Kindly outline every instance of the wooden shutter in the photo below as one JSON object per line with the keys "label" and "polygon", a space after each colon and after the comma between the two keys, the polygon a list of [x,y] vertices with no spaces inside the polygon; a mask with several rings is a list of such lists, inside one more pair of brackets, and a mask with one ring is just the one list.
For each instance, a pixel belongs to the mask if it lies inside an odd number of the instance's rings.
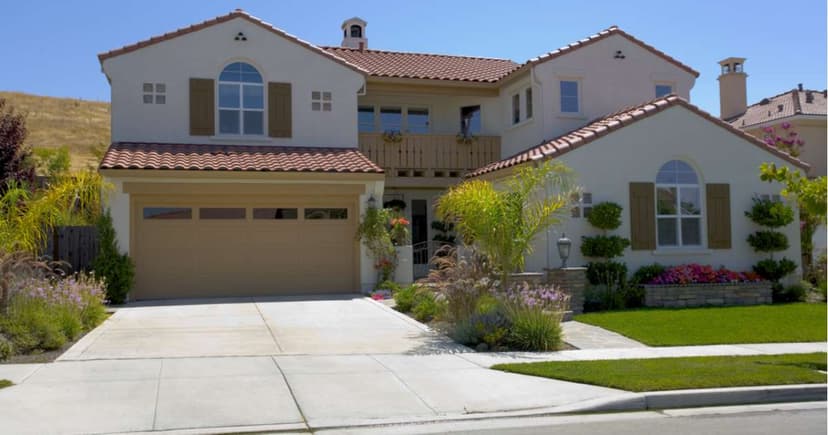
{"label": "wooden shutter", "polygon": [[268,82],[268,135],[271,137],[292,137],[292,124],[291,83],[280,83]]}
{"label": "wooden shutter", "polygon": [[629,184],[629,194],[631,249],[634,250],[651,250],[656,249],[656,230],[655,207],[655,187],[654,183],[642,183],[634,182]]}
{"label": "wooden shutter", "polygon": [[211,79],[190,78],[190,135],[197,136],[211,136],[215,134],[215,109],[214,105],[215,99],[214,81]]}
{"label": "wooden shutter", "polygon": [[732,244],[731,237],[731,209],[729,184],[706,184],[707,227],[708,249],[730,249]]}

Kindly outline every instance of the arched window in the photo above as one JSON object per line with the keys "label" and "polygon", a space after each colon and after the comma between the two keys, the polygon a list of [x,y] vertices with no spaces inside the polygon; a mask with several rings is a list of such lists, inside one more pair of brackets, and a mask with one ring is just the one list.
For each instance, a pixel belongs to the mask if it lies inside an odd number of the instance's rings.
{"label": "arched window", "polygon": [[691,166],[685,162],[678,160],[672,160],[662,166],[656,178],[657,202],[657,238],[659,247],[701,246],[702,242],[701,225],[702,208],[699,182],[697,174]]}
{"label": "arched window", "polygon": [[350,36],[356,38],[361,38],[362,36],[362,30],[361,26],[357,25],[351,25],[350,28]]}
{"label": "arched window", "polygon": [[242,62],[236,62],[227,66],[219,76],[219,100],[218,104],[219,116],[219,134],[264,135],[264,89],[262,76],[253,66]]}

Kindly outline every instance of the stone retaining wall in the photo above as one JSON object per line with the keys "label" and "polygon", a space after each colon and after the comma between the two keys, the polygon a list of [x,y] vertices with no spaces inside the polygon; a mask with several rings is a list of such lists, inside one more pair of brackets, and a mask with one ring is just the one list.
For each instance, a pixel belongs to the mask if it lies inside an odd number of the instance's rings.
{"label": "stone retaining wall", "polygon": [[546,269],[546,279],[548,283],[558,286],[566,293],[570,296],[570,309],[573,315],[575,315],[583,313],[585,290],[587,282],[586,275],[586,268],[582,267],[573,267],[562,269]]}
{"label": "stone retaining wall", "polygon": [[757,283],[691,284],[687,285],[645,285],[645,307],[686,307],[709,306],[755,305],[772,303],[771,282],[759,282]]}

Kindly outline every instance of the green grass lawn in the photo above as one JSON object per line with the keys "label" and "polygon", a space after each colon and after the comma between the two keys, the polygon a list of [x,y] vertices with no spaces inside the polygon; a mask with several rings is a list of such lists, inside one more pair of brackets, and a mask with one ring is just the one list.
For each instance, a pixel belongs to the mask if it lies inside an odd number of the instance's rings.
{"label": "green grass lawn", "polygon": [[0,379],[0,389],[10,386],[14,384],[10,381],[5,379]]}
{"label": "green grass lawn", "polygon": [[577,321],[605,328],[651,346],[667,346],[754,343],[789,342],[809,342],[826,341],[826,304],[792,304],[751,306],[747,307],[722,307],[675,309],[648,309],[584,314],[574,317]]}
{"label": "green grass lawn", "polygon": [[585,361],[562,361],[495,365],[494,369],[515,373],[596,385],[636,392],[726,387],[822,383],[826,382],[826,375],[816,370],[826,370],[826,353],[748,356],[698,357]]}

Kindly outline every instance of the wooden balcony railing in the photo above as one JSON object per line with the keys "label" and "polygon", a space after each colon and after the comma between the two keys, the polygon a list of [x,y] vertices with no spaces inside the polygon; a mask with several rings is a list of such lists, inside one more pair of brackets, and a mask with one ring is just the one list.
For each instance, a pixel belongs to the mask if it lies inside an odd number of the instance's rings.
{"label": "wooden balcony railing", "polygon": [[360,149],[365,155],[384,169],[389,180],[396,177],[433,178],[459,178],[468,170],[475,169],[500,159],[500,136],[477,136],[468,143],[459,143],[455,135],[427,134],[403,134],[400,142],[385,141],[382,133],[360,133],[359,137]]}

